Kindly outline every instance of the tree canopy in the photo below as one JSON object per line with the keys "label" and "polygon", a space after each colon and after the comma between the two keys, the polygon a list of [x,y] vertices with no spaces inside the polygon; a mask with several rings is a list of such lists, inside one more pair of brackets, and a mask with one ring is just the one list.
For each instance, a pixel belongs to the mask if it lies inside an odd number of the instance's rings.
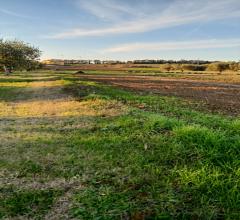
{"label": "tree canopy", "polygon": [[22,41],[14,40],[5,40],[0,39],[0,66],[7,68],[10,72],[13,70],[21,70],[25,69],[28,70],[32,69],[38,64],[38,60],[41,54],[41,51],[36,47],[30,45]]}

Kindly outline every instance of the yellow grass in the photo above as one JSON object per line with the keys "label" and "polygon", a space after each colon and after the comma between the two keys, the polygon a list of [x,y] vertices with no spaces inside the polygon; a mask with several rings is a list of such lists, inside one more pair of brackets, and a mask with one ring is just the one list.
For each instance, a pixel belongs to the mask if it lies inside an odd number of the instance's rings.
{"label": "yellow grass", "polygon": [[72,100],[64,100],[58,99],[60,100],[35,101],[15,103],[0,103],[0,117],[35,117],[66,116],[95,116],[106,115],[113,116],[123,112],[125,109],[123,106],[115,102],[111,102],[102,100],[94,100],[84,101],[80,102]]}
{"label": "yellow grass", "polygon": [[[114,101],[109,101],[98,99],[83,101],[77,101],[63,93],[61,93],[64,83],[64,81],[59,80],[57,81],[37,82],[23,83],[19,82],[15,83],[0,83],[0,86],[22,87],[22,90],[17,98],[14,102],[8,102],[0,101],[0,117],[40,117],[63,116],[96,116],[103,115],[110,116],[117,115],[125,111],[126,109],[123,105]],[[23,100],[24,93],[28,93],[29,97],[25,100]]]}

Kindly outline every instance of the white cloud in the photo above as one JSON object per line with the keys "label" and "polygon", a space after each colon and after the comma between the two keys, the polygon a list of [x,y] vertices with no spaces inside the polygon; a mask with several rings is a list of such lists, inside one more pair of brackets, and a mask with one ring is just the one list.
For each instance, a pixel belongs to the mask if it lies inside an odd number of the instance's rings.
{"label": "white cloud", "polygon": [[32,17],[25,15],[14,12],[6,9],[0,9],[0,13],[1,13],[11,16],[18,17],[19,18],[32,19]]}
{"label": "white cloud", "polygon": [[135,51],[151,51],[172,50],[179,50],[200,49],[221,48],[239,47],[238,46],[240,47],[240,39],[223,39],[221,40],[212,39],[208,40],[204,40],[186,41],[163,42],[147,43],[136,43],[119,45],[103,50],[104,53],[121,53]]}
{"label": "white cloud", "polygon": [[123,1],[111,0],[87,0],[89,1],[83,0],[76,0],[76,5],[82,9],[95,16],[101,19],[108,21],[115,21],[123,19],[126,14],[131,16],[135,15],[136,16],[140,14],[141,14],[137,9],[137,11],[133,8],[135,7],[130,7],[130,5]]}
{"label": "white cloud", "polygon": [[[240,0],[201,0],[203,1],[195,0],[169,0],[167,5],[165,0],[156,1],[154,0],[149,1],[141,0],[135,2],[134,9],[124,1],[108,0],[92,0],[90,1],[78,0],[81,7],[97,17],[111,20],[112,24],[108,27],[89,29],[76,28],[62,32],[49,37],[59,39],[90,36],[101,36],[118,34],[137,33],[145,32],[153,30],[176,26],[199,22],[199,23],[234,17],[240,17]],[[150,13],[150,9],[152,9],[152,13]]]}

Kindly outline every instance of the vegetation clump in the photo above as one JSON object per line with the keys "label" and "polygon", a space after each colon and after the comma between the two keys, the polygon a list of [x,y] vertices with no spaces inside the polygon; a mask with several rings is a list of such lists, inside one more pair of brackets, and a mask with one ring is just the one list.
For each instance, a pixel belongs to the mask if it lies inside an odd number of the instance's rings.
{"label": "vegetation clump", "polygon": [[40,57],[41,53],[39,49],[26,43],[22,41],[14,40],[13,41],[7,40],[5,41],[0,39],[0,63],[1,69],[5,71],[6,75],[10,73],[14,70],[32,70],[37,68],[40,64],[38,61],[39,57]]}

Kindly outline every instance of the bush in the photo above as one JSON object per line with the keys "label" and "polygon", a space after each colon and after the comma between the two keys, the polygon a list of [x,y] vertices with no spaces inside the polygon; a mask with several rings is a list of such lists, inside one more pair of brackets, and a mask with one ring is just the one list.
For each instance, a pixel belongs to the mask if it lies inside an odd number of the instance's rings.
{"label": "bush", "polygon": [[185,64],[187,65],[182,65],[182,69],[184,70],[191,71],[205,71],[207,67],[204,65],[197,65]]}
{"label": "bush", "polygon": [[229,63],[223,63],[219,62],[217,63],[213,63],[209,65],[208,66],[207,70],[212,71],[216,71],[221,73],[222,72],[226,70],[227,70],[231,69],[229,67]]}
{"label": "bush", "polygon": [[172,70],[172,65],[170,64],[165,64],[161,66],[161,69],[168,72],[171,70]]}
{"label": "bush", "polygon": [[240,68],[240,64],[235,62],[229,64],[229,69],[232,71],[238,71]]}

